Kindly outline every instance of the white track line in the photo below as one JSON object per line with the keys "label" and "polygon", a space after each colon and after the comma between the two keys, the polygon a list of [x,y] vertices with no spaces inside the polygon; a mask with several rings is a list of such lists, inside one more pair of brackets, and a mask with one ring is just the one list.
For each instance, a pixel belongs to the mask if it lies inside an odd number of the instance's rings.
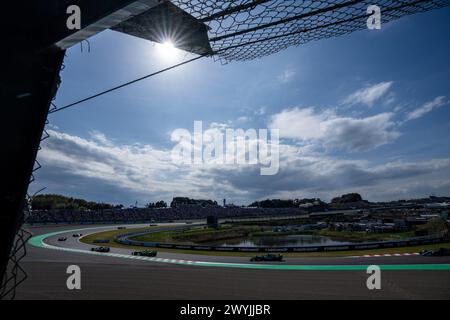
{"label": "white track line", "polygon": [[393,253],[389,254],[377,254],[371,255],[353,256],[347,258],[371,258],[388,257],[396,257],[413,256],[417,256],[421,254],[419,253]]}

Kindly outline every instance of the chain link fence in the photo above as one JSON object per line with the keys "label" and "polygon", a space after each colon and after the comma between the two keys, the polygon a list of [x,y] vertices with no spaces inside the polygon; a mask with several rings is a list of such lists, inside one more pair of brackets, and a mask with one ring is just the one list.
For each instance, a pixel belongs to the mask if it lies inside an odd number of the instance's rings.
{"label": "chain link fence", "polygon": [[16,295],[16,291],[17,287],[27,279],[27,274],[23,268],[20,264],[22,260],[26,255],[26,244],[31,237],[31,234],[24,229],[20,228],[17,232],[14,244],[10,254],[9,261],[5,275],[1,282],[0,291],[0,300],[13,300]]}
{"label": "chain link fence", "polygon": [[367,28],[367,21],[372,13],[367,11],[370,5],[380,6],[382,23],[386,23],[400,18],[404,16],[444,7],[450,4],[450,0],[428,1],[407,0],[401,1],[377,0],[348,1],[344,0],[324,1],[266,0],[246,0],[224,1],[198,0],[187,1],[175,0],[173,3],[209,26],[209,32],[210,40],[213,50],[222,62],[241,61],[251,60],[275,53],[293,46],[301,45],[311,41],[343,35],[359,30]]}

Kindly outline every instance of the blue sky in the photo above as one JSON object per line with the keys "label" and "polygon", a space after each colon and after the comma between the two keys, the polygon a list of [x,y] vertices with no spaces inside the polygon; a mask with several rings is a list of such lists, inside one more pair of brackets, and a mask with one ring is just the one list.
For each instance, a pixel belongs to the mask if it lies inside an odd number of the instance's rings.
{"label": "blue sky", "polygon": [[[383,26],[381,31],[361,31],[346,36],[309,43],[259,60],[222,65],[210,59],[201,60],[51,116],[49,129],[52,136],[44,145],[39,157],[43,167],[31,189],[45,188],[50,192],[127,205],[184,196],[220,199],[227,198],[231,202],[246,204],[256,199],[320,197],[326,200],[346,192],[360,192],[367,199],[375,201],[438,195],[450,195],[450,103],[450,8],[407,17]],[[55,104],[61,106],[110,87],[155,71],[189,57],[182,54],[173,59],[164,58],[158,48],[150,42],[108,30],[90,39],[91,53],[76,46],[67,52],[61,86]],[[282,139],[280,172],[277,176],[261,177],[257,167],[179,167],[170,162],[168,155],[174,146],[169,134],[178,128],[192,129],[195,120],[202,120],[206,128],[279,128]]]}

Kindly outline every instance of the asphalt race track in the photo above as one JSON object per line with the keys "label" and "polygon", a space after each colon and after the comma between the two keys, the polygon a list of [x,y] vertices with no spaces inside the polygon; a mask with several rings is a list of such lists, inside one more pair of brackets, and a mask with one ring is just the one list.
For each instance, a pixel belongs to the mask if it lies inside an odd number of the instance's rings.
{"label": "asphalt race track", "polygon": [[[219,299],[240,300],[280,299],[287,300],[312,299],[450,299],[450,257],[427,257],[415,256],[360,258],[290,258],[285,262],[277,264],[251,264],[247,257],[227,257],[165,253],[160,252],[157,259],[137,259],[130,256],[131,250],[113,248],[110,255],[90,254],[91,246],[79,242],[77,238],[72,238],[73,230],[87,229],[79,233],[87,234],[116,229],[118,225],[112,226],[76,226],[31,228],[30,231],[36,236],[55,233],[42,242],[51,249],[27,245],[28,254],[22,264],[29,276],[26,282],[20,286],[17,292],[17,299],[178,299],[201,300]],[[67,275],[66,270],[69,265],[78,265],[82,271],[82,291],[69,291],[66,286]],[[367,290],[366,283],[368,276],[365,269],[370,265],[379,265],[382,269],[382,289],[373,291]],[[67,236],[67,242],[58,242],[57,238]],[[55,250],[58,246],[63,250]]]}

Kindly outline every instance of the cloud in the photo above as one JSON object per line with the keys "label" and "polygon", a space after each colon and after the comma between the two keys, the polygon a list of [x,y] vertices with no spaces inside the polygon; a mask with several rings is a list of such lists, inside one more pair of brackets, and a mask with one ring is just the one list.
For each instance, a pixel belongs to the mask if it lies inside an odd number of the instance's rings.
{"label": "cloud", "polygon": [[113,143],[109,140],[108,139],[105,134],[102,133],[97,131],[94,131],[90,133],[90,134],[93,139],[98,142],[102,145],[109,146],[113,146]]}
{"label": "cloud", "polygon": [[373,107],[374,103],[387,94],[392,86],[394,82],[383,82],[376,84],[359,90],[350,95],[344,100],[344,104],[350,105],[363,104],[369,107]]}
{"label": "cloud", "polygon": [[363,118],[342,117],[337,115],[331,110],[326,110],[318,113],[314,108],[295,108],[283,110],[279,113],[272,116],[269,123],[269,127],[279,129],[281,138],[292,139],[303,142],[307,142],[319,144],[329,149],[337,149],[346,150],[352,152],[371,150],[386,144],[398,138],[400,134],[395,127],[396,126],[393,120],[394,114],[390,113],[382,113],[374,116]]}
{"label": "cloud", "polygon": [[417,109],[407,114],[406,117],[405,121],[409,121],[418,119],[422,117],[436,109],[448,104],[449,103],[445,101],[446,97],[444,96],[441,96],[437,97],[432,101],[425,103],[424,105]]}
{"label": "cloud", "polygon": [[374,201],[397,200],[397,199],[427,196],[431,193],[446,194],[450,193],[450,183],[442,176],[450,174],[450,159],[436,159],[419,162],[410,162],[398,161],[374,166],[369,161],[353,160],[347,160],[325,157],[294,157],[282,164],[280,174],[272,177],[257,176],[251,171],[226,171],[216,170],[214,176],[216,183],[230,184],[236,189],[244,190],[258,199],[273,198],[287,198],[320,197],[328,201],[335,196],[351,192],[359,192],[367,199]]}
{"label": "cloud", "polygon": [[[38,157],[48,171],[59,173],[61,177],[78,177],[77,182],[82,177],[91,183],[77,186],[81,189],[87,188],[94,189],[94,185],[112,186],[136,194],[147,194],[168,192],[181,188],[183,183],[182,179],[171,181],[169,177],[175,172],[179,172],[178,168],[171,163],[170,154],[167,150],[158,150],[148,145],[116,145],[103,135],[98,133],[87,139],[53,130],[49,130],[51,138],[45,141],[43,148]],[[168,179],[163,185],[156,185],[157,181]],[[54,184],[68,183],[70,186],[70,181],[53,182]],[[92,180],[97,182],[91,187]],[[118,198],[118,202],[124,201]],[[109,186],[104,188],[108,190]]]}
{"label": "cloud", "polygon": [[338,149],[351,151],[351,152],[372,150],[389,143],[397,138],[401,135],[396,129],[393,120],[394,113],[383,113],[373,116],[360,119],[350,118],[337,118],[328,120],[323,124],[324,130],[324,145],[331,149]]}
{"label": "cloud", "polygon": [[[152,201],[162,199],[169,201],[175,196],[185,196],[216,199],[225,197],[239,199],[245,204],[247,193],[243,190],[236,190],[228,185],[211,183],[213,178],[210,173],[212,169],[231,167],[223,164],[188,165],[176,164],[171,159],[171,149],[158,149],[148,145],[138,144],[124,145],[116,144],[114,140],[99,132],[90,133],[88,139],[54,130],[48,130],[52,137],[43,143],[43,148],[39,154],[39,161],[44,167],[38,174],[38,180],[32,188],[48,187],[47,192],[67,194],[114,203],[131,204],[137,200],[142,204],[146,201]],[[230,126],[227,124],[213,123],[209,128],[205,128],[205,133],[222,132]],[[259,167],[248,165],[232,166],[238,170],[251,167],[256,168],[259,176]]]}
{"label": "cloud", "polygon": [[[280,144],[280,173],[274,176],[261,176],[258,167],[249,165],[239,166],[214,165],[208,166],[178,166],[171,163],[169,150],[155,148],[151,146],[138,144],[128,145],[119,145],[114,143],[114,139],[103,137],[108,141],[106,145],[93,137],[87,139],[50,129],[51,138],[45,141],[38,158],[43,167],[33,188],[48,187],[46,191],[113,203],[132,204],[137,200],[141,203],[162,199],[168,201],[175,196],[186,196],[219,200],[225,198],[240,204],[247,204],[252,200],[276,197],[287,198],[318,197],[328,200],[337,195],[349,192],[360,192],[369,200],[393,200],[397,198],[421,197],[431,193],[443,194],[450,193],[450,184],[447,178],[450,174],[450,159],[433,159],[421,161],[398,161],[375,165],[365,160],[349,160],[322,155],[305,147],[289,144]],[[223,126],[215,124],[215,130],[222,130]]]}
{"label": "cloud", "polygon": [[252,120],[251,119],[251,118],[247,116],[242,116],[238,118],[237,117],[237,122],[240,123],[246,123]]}
{"label": "cloud", "polygon": [[291,70],[285,70],[282,74],[278,76],[278,80],[282,83],[288,83],[295,77],[296,73],[295,71]]}
{"label": "cloud", "polygon": [[303,140],[318,139],[323,136],[322,123],[326,120],[327,116],[323,114],[316,114],[314,108],[295,108],[293,109],[286,109],[272,116],[269,124],[269,128],[280,130],[280,136],[284,138]]}
{"label": "cloud", "polygon": [[254,113],[259,116],[261,116],[265,115],[267,111],[265,107],[260,107],[262,108],[257,109]]}

